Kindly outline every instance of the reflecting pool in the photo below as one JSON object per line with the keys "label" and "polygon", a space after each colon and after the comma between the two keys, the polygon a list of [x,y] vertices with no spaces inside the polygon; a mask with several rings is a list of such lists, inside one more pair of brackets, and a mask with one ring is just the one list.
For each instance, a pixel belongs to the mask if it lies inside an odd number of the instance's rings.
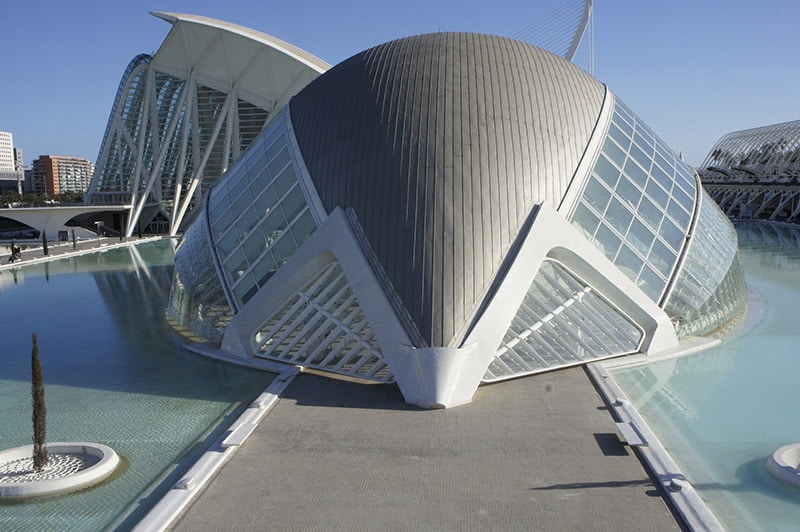
{"label": "reflecting pool", "polygon": [[186,341],[167,324],[164,311],[169,293],[174,252],[172,241],[160,241],[0,272],[0,450],[32,443],[30,376],[31,333],[37,333],[46,387],[47,441],[91,441],[112,446],[124,460],[122,472],[97,487],[76,493],[27,502],[0,502],[0,530],[96,530],[132,527],[262,390],[275,375],[230,365],[189,353],[179,346]]}
{"label": "reflecting pool", "polygon": [[800,525],[800,491],[775,480],[764,468],[764,463],[774,450],[789,443],[800,442],[800,322],[797,315],[800,298],[800,229],[751,223],[737,226],[748,285],[750,292],[748,314],[740,334],[724,340],[720,346],[691,356],[611,371],[614,377],[725,528],[729,530],[797,530]]}

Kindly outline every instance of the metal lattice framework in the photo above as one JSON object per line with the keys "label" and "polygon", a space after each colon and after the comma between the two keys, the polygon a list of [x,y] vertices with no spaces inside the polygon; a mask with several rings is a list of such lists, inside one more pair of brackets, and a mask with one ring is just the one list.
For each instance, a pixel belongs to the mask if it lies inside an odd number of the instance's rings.
{"label": "metal lattice framework", "polygon": [[699,173],[706,189],[724,212],[731,218],[795,222],[800,214],[800,121],[793,121],[728,133],[717,142],[701,166]]}
{"label": "metal lattice framework", "polygon": [[294,46],[254,30],[200,16],[165,13],[152,13],[174,26],[155,56],[139,55],[132,61],[124,75],[115,99],[93,179],[87,194],[87,204],[125,205],[130,207],[124,232],[129,237],[138,226],[173,235],[181,230],[185,218],[214,181],[242,154],[270,122],[274,111],[280,109],[290,97],[327,69],[329,65]]}
{"label": "metal lattice framework", "polygon": [[727,133],[717,142],[701,166],[700,173],[704,183],[723,183],[727,182],[742,183],[787,183],[800,184],[800,120]]}

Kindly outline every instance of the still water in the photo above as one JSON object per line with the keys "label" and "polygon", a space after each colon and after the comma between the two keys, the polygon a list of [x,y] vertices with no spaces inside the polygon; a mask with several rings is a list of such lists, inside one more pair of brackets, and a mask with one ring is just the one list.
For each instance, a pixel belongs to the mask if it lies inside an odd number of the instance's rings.
{"label": "still water", "polygon": [[800,491],[773,479],[763,465],[775,449],[790,443],[800,442],[800,295],[800,230],[751,222],[737,227],[750,297],[747,317],[738,332],[725,339],[721,345],[696,355],[616,370],[612,374],[722,524],[727,530],[800,530]]}
{"label": "still water", "polygon": [[187,352],[180,347],[185,341],[166,322],[164,312],[170,286],[174,251],[172,242],[163,241],[0,272],[0,450],[32,443],[30,376],[31,333],[37,333],[46,388],[47,441],[89,441],[110,445],[124,460],[123,472],[100,485],[81,492],[25,502],[0,502],[0,530],[97,530],[132,527],[262,390],[275,375],[216,362]]}

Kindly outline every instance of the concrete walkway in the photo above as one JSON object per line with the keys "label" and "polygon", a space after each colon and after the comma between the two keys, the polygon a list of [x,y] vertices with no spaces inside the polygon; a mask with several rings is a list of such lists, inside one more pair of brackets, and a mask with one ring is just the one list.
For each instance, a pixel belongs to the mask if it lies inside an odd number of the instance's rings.
{"label": "concrete walkway", "polygon": [[577,367],[479,388],[473,403],[448,410],[423,411],[405,404],[395,386],[361,385],[305,374],[297,377],[268,416],[172,528],[179,531],[218,530],[681,530],[662,493],[655,485],[632,450],[620,442],[611,416],[583,368]]}

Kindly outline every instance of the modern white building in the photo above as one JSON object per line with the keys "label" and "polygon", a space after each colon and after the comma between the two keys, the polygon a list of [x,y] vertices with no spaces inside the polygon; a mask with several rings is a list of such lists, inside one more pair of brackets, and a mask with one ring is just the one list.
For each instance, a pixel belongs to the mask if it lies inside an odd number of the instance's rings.
{"label": "modern white building", "polygon": [[283,41],[248,28],[201,16],[167,13],[152,13],[173,26],[155,55],[142,54],[132,60],[125,71],[114,101],[86,202],[90,205],[119,205],[128,207],[127,222],[121,231],[129,237],[139,229],[174,235],[184,229],[184,220],[215,180],[243,153],[290,97],[329,67],[327,63]]}
{"label": "modern white building", "polygon": [[207,192],[177,251],[169,314],[180,324],[216,344],[221,355],[247,365],[263,358],[373,382],[397,383],[407,402],[429,408],[454,406],[470,401],[479,385],[614,356],[662,351],[691,335],[706,334],[740,314],[747,301],[735,229],[700,186],[698,176],[604,84],[562,58],[535,46],[502,37],[464,33],[440,33],[403,38],[371,48],[337,65],[271,107],[265,129]]}

